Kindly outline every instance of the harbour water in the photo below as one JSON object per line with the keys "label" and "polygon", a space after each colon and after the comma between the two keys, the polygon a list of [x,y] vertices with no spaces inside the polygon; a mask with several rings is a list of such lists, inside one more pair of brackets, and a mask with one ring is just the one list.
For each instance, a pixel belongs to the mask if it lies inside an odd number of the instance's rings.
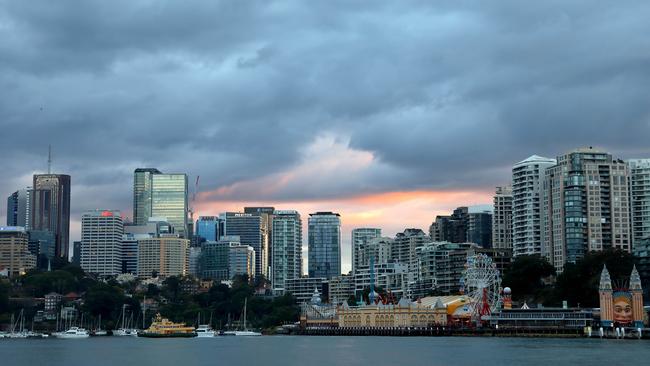
{"label": "harbour water", "polygon": [[125,337],[103,337],[75,340],[42,339],[14,340],[0,339],[0,365],[15,366],[45,365],[50,366],[64,366],[88,365],[97,366],[122,365],[155,366],[176,365],[180,366],[209,365],[323,366],[342,365],[384,366],[419,365],[447,366],[475,365],[479,366],[502,365],[524,365],[528,366],[547,365],[643,365],[650,361],[650,342],[641,340],[558,339],[520,338],[444,337],[335,337],[266,336],[262,337],[223,337],[199,339],[149,339]]}

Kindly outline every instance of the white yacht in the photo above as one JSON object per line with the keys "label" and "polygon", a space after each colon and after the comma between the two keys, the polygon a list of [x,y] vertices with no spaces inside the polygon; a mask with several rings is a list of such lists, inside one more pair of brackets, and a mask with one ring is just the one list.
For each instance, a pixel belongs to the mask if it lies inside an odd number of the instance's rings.
{"label": "white yacht", "polygon": [[86,329],[77,327],[72,327],[67,330],[68,331],[62,332],[57,332],[53,334],[55,338],[68,339],[76,339],[89,338],[90,336],[89,332]]}
{"label": "white yacht", "polygon": [[196,333],[198,338],[211,338],[216,336],[216,332],[209,326],[211,325],[199,325],[196,329]]}
{"label": "white yacht", "polygon": [[239,331],[227,331],[223,332],[224,337],[225,336],[260,336],[263,335],[259,332],[252,331],[248,330],[241,330]]}
{"label": "white yacht", "polygon": [[137,336],[137,330],[132,327],[133,320],[132,317],[132,313],[130,319],[126,321],[126,310],[127,304],[124,304],[122,308],[120,324],[118,329],[113,331],[112,334],[115,336]]}
{"label": "white yacht", "polygon": [[243,325],[244,329],[240,330],[229,331],[225,331],[221,334],[225,336],[259,336],[263,335],[259,332],[253,331],[248,329],[246,320],[247,314],[247,299],[245,299],[245,303],[243,313]]}
{"label": "white yacht", "polygon": [[113,333],[114,336],[137,336],[137,331],[136,329],[124,328],[119,328],[121,329],[114,330]]}

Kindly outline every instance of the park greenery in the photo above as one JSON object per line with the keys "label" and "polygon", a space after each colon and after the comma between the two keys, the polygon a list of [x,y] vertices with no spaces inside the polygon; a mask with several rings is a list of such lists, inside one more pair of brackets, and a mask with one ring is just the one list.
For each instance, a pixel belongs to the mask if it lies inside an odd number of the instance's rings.
{"label": "park greenery", "polygon": [[49,272],[34,271],[13,280],[0,280],[0,324],[8,324],[11,315],[23,309],[29,319],[44,306],[22,301],[10,302],[9,298],[18,299],[41,298],[52,291],[64,295],[73,293],[80,296],[79,309],[89,324],[93,324],[101,316],[103,329],[116,329],[119,325],[123,304],[138,325],[142,325],[142,301],[147,299],[149,308],[145,316],[145,324],[149,323],[156,311],[173,321],[196,325],[200,317],[202,324],[211,322],[216,329],[225,329],[228,325],[239,327],[245,300],[247,300],[247,323],[249,327],[264,329],[298,321],[299,309],[294,298],[290,295],[271,298],[255,295],[256,284],[260,285],[264,281],[250,281],[244,276],[238,276],[233,279],[231,287],[223,284],[215,284],[205,291],[188,290],[188,283],[197,283],[196,279],[189,277],[167,277],[159,286],[152,283],[145,286],[137,280],[121,283],[113,279],[100,281],[77,266],[65,263]]}
{"label": "park greenery", "polygon": [[564,300],[571,307],[599,307],[599,301],[598,288],[603,265],[606,265],[613,281],[623,286],[628,279],[634,264],[634,257],[630,254],[620,250],[610,249],[604,251],[587,253],[584,258],[574,263],[567,263],[562,273],[556,274],[555,268],[544,258],[538,255],[524,256],[518,256],[504,273],[502,284],[512,289],[513,300],[533,304],[542,304],[546,306],[560,306]]}

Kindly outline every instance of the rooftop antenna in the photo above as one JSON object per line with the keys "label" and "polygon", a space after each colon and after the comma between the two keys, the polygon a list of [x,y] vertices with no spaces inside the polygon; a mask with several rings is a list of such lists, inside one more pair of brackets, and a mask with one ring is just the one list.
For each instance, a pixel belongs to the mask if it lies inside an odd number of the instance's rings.
{"label": "rooftop antenna", "polygon": [[48,167],[48,171],[47,169],[48,174],[51,174],[51,168],[52,158],[51,145],[48,145],[48,162],[47,160]]}

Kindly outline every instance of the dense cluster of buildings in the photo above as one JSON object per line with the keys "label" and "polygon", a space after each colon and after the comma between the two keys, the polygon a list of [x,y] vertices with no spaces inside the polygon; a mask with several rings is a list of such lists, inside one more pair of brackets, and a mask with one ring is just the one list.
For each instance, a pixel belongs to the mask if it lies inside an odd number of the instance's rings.
{"label": "dense cluster of buildings", "polygon": [[650,275],[650,243],[650,159],[624,161],[592,148],[584,148],[552,159],[534,155],[514,165],[510,184],[496,188],[492,210],[477,210],[460,206],[450,214],[436,217],[427,232],[416,228],[408,228],[392,237],[383,236],[380,228],[355,228],[351,233],[352,270],[344,276],[341,264],[341,216],[334,212],[314,212],[307,217],[307,274],[303,277],[303,217],[295,210],[277,210],[273,207],[246,207],[241,211],[194,218],[188,195],[188,176],[181,173],[165,173],[153,168],[135,169],[133,183],[133,219],[129,222],[119,211],[109,208],[84,212],[81,221],[81,240],[74,242],[69,254],[70,200],[70,176],[58,174],[34,174],[32,186],[17,190],[8,197],[7,226],[0,228],[0,272],[13,277],[35,267],[46,268],[53,257],[70,258],[87,271],[103,277],[129,273],[144,279],[161,276],[186,275],[217,281],[229,281],[235,276],[263,277],[268,281],[267,290],[275,294],[292,293],[301,301],[308,301],[316,289],[328,302],[340,304],[353,297],[360,302],[363,291],[374,285],[396,298],[420,298],[434,294],[444,296],[458,293],[466,258],[474,254],[486,254],[503,270],[516,256],[536,254],[544,256],[561,272],[566,263],[575,262],[588,252],[616,248],[637,254],[640,258],[639,272],[642,277]]}

